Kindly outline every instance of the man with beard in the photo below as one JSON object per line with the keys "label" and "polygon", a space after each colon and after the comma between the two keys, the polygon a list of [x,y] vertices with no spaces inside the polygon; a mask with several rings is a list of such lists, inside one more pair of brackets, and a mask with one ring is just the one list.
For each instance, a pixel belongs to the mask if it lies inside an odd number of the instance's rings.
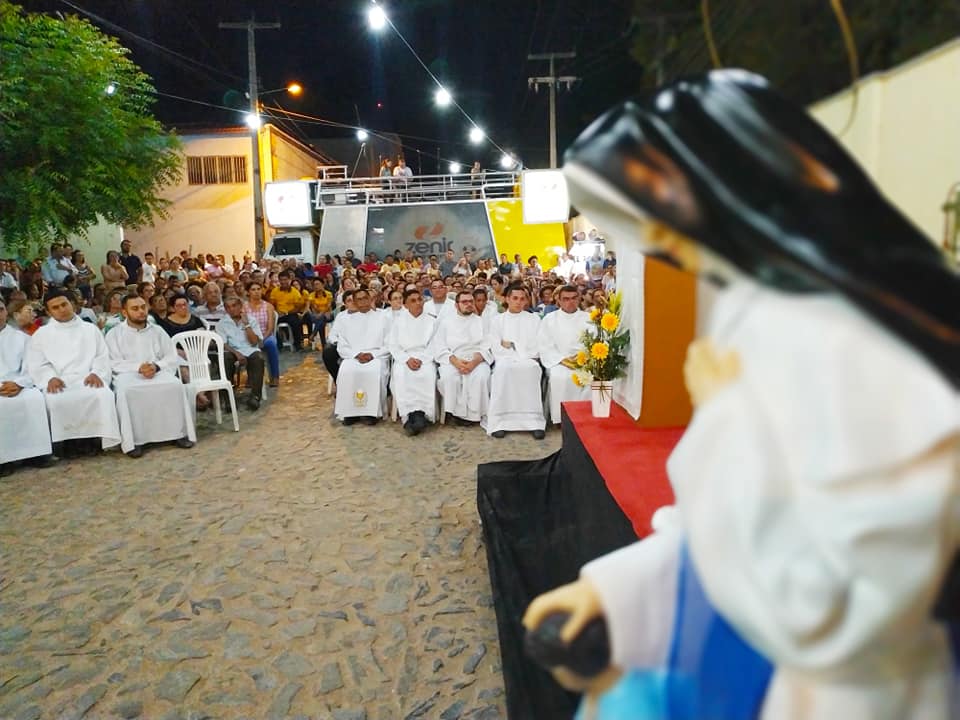
{"label": "man with beard", "polygon": [[196,438],[191,409],[183,384],[173,373],[180,361],[171,337],[162,328],[147,323],[147,303],[137,295],[127,295],[123,300],[123,312],[125,322],[115,327],[106,337],[114,377],[113,382],[121,433],[121,450],[132,458],[140,458],[145,444],[174,441],[181,448],[193,447]]}
{"label": "man with beard", "polygon": [[462,426],[480,422],[486,415],[489,402],[490,378],[490,365],[493,358],[485,339],[482,320],[475,314],[473,294],[463,291],[457,296],[455,313],[448,314],[438,326],[433,340],[434,356],[439,367],[439,390],[444,399],[444,411],[452,414]]}

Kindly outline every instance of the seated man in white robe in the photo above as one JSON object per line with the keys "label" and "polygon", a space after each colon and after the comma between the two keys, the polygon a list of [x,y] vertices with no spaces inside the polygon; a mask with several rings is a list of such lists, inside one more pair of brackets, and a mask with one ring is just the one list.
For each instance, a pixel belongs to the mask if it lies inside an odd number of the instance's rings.
{"label": "seated man in white robe", "polygon": [[444,411],[450,413],[461,426],[483,421],[489,405],[490,367],[493,358],[483,332],[482,319],[475,314],[473,294],[463,290],[456,297],[456,313],[447,314],[439,324],[434,335],[434,354],[439,370],[438,388],[444,400]]}
{"label": "seated man in white robe", "polygon": [[[50,423],[51,441],[55,443],[99,438],[103,450],[120,444],[121,439],[114,395],[109,386],[111,375],[109,354],[103,335],[97,327],[83,321],[74,314],[73,305],[65,290],[54,288],[45,295],[44,304],[51,320],[35,332],[27,346],[27,369],[33,383],[43,391]],[[88,444],[85,450],[93,449]]]}
{"label": "seated man in white robe", "polygon": [[580,293],[575,286],[565,285],[556,293],[560,310],[548,314],[541,320],[538,341],[541,362],[548,374],[549,420],[554,424],[561,423],[561,401],[590,400],[590,386],[580,387],[573,382],[572,375],[577,366],[576,361],[577,352],[582,348],[581,335],[590,328],[589,313],[579,309]]}
{"label": "seated man in white robe", "polygon": [[448,295],[449,288],[445,284],[440,278],[434,278],[431,282],[430,289],[431,297],[424,300],[424,309],[425,313],[437,319],[438,321],[455,312],[455,303],[450,302]]}
{"label": "seated man in white robe", "polygon": [[13,464],[22,460],[33,459],[32,465],[46,466],[54,463],[49,428],[43,395],[34,385],[25,368],[25,351],[29,336],[15,325],[7,324],[8,311],[0,299],[0,477],[10,474],[14,468]]}
{"label": "seated man in white robe", "polygon": [[475,313],[482,319],[485,337],[489,335],[492,321],[500,314],[495,303],[489,302],[489,291],[484,287],[478,287],[473,290]]}
{"label": "seated man in white robe", "polygon": [[355,312],[344,317],[338,331],[337,349],[341,362],[337,378],[337,391],[335,407],[335,415],[349,425],[362,418],[367,425],[373,425],[385,414],[389,371],[389,353],[386,346],[387,318],[385,313],[373,311],[369,290],[362,288],[354,292]]}
{"label": "seated man in white robe", "polygon": [[546,421],[544,416],[541,389],[542,368],[538,360],[539,352],[537,340],[540,322],[539,316],[524,310],[527,299],[526,289],[518,283],[509,286],[505,293],[507,311],[492,319],[488,341],[495,363],[492,374],[489,408],[486,419],[481,425],[494,438],[503,438],[507,431],[531,431],[536,439],[544,439]]}
{"label": "seated man in white robe", "polygon": [[392,369],[391,390],[406,433],[411,436],[419,434],[430,423],[435,422],[436,388],[437,372],[430,345],[435,327],[436,320],[423,311],[423,297],[419,290],[413,289],[404,292],[403,297],[404,308],[392,322],[387,346],[392,358]]}
{"label": "seated man in white robe", "polygon": [[181,448],[193,447],[196,437],[190,405],[184,385],[174,373],[180,359],[170,336],[160,327],[147,324],[147,302],[137,295],[127,295],[123,300],[122,311],[126,321],[115,327],[106,337],[113,374],[113,382],[121,433],[121,450],[130,458],[139,458],[143,453],[143,446],[149,443],[174,442]]}

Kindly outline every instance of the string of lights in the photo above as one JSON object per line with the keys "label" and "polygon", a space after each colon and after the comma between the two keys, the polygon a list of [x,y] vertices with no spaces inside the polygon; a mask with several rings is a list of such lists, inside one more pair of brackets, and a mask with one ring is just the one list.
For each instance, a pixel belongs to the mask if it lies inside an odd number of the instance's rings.
{"label": "string of lights", "polygon": [[471,143],[477,145],[487,140],[502,154],[501,161],[501,166],[508,170],[518,166],[522,167],[522,163],[511,153],[505,150],[492,138],[481,127],[464,109],[444,85],[429,68],[419,55],[392,21],[381,5],[375,0],[370,0],[371,7],[368,13],[368,20],[371,28],[377,32],[388,25],[410,52],[437,87],[434,97],[436,104],[440,107],[451,105],[457,108],[469,124],[468,136]]}

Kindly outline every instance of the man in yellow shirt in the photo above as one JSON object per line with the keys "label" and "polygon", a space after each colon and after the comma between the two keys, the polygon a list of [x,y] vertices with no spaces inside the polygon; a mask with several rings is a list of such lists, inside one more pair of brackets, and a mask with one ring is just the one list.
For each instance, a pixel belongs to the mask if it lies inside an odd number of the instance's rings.
{"label": "man in yellow shirt", "polygon": [[308,328],[308,332],[311,336],[315,334],[319,335],[321,346],[326,347],[325,331],[326,324],[333,320],[333,305],[334,301],[332,293],[326,290],[321,280],[315,279],[313,283],[313,291],[307,297],[307,312],[303,315]]}
{"label": "man in yellow shirt", "polygon": [[289,270],[282,270],[278,276],[279,286],[273,289],[270,295],[270,301],[279,313],[278,324],[285,323],[289,325],[292,332],[294,349],[298,352],[302,350],[303,332],[303,320],[301,316],[306,304],[305,298],[298,289],[291,286],[293,275]]}

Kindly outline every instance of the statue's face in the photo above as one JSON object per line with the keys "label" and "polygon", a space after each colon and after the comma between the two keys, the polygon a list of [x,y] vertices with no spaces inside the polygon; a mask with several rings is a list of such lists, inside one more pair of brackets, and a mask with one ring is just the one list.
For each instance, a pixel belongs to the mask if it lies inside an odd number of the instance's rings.
{"label": "statue's face", "polygon": [[701,247],[693,241],[677,232],[668,226],[656,221],[650,221],[643,224],[643,244],[657,251],[665,253],[678,263],[685,270],[694,274],[700,273],[703,269],[703,252]]}

